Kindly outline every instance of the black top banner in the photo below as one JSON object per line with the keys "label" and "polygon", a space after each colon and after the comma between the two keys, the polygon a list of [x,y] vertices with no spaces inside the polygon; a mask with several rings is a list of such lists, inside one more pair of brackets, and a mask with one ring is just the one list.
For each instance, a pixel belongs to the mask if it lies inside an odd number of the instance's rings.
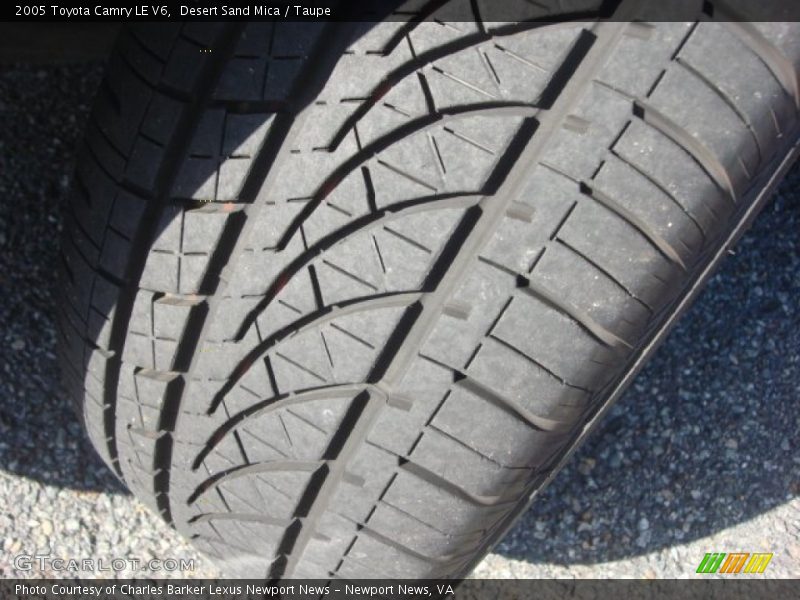
{"label": "black top banner", "polygon": [[287,580],[276,582],[251,580],[0,580],[0,598],[22,600],[227,600],[231,599],[332,600],[416,600],[442,598],[461,600],[552,600],[566,598],[573,600],[597,600],[607,598],[620,598],[644,600],[750,600],[796,598],[800,595],[800,582],[796,580],[767,580],[738,575],[728,579],[704,579],[700,576],[690,580],[423,580]]}
{"label": "black top banner", "polygon": [[796,21],[800,19],[800,3],[796,0],[647,0],[540,0],[533,2],[526,0],[288,0],[282,1],[258,0],[249,1],[184,0],[180,2],[159,1],[154,3],[51,0],[3,4],[0,14],[5,22],[106,22],[195,20],[234,21],[252,20],[269,21],[402,21],[427,19],[454,22],[499,22],[581,20],[608,19],[612,20],[671,21],[695,20],[704,17],[733,21]]}

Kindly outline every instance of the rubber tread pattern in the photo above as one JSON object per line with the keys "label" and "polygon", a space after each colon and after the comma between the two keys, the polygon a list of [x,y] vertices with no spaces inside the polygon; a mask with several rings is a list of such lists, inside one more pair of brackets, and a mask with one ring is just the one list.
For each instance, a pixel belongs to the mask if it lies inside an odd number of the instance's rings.
{"label": "rubber tread pattern", "polygon": [[[463,573],[510,514],[530,496],[653,330],[752,198],[753,184],[772,167],[797,127],[799,98],[785,67],[800,65],[795,29],[785,24],[717,24],[704,17],[698,23],[554,24],[385,23],[361,29],[338,24],[136,25],[123,31],[96,105],[77,173],[64,244],[64,301],[61,327],[64,374],[96,449],[139,498],[218,560],[228,574],[252,577],[444,577]],[[537,147],[534,164],[521,164],[530,147]]]}

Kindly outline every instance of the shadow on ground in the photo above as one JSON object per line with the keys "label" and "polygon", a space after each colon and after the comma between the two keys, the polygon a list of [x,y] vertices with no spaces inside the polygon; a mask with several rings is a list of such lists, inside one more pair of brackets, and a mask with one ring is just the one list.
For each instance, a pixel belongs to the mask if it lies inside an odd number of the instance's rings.
{"label": "shadow on ground", "polygon": [[[777,202],[768,207],[728,261],[606,421],[495,551],[509,558],[538,562],[583,563],[605,562],[702,537],[766,511],[800,493],[796,432],[800,427],[797,403],[800,380],[800,309],[797,298],[800,293],[800,172],[797,168],[782,186]],[[59,261],[60,207],[66,196],[74,154],[101,71],[97,64],[54,67],[4,67],[0,72],[0,300],[2,380],[0,384],[0,477],[27,477],[48,485],[83,491],[126,493],[89,447],[70,404],[57,384],[55,304],[59,296],[54,274]]]}
{"label": "shadow on ground", "polygon": [[74,156],[102,70],[99,65],[76,64],[57,67],[5,66],[0,70],[0,265],[0,320],[2,324],[0,352],[0,477],[23,476],[46,484],[78,490],[127,493],[93,451],[66,396],[60,389],[56,353],[57,268],[60,260],[58,244],[62,225],[60,206],[65,202]]}

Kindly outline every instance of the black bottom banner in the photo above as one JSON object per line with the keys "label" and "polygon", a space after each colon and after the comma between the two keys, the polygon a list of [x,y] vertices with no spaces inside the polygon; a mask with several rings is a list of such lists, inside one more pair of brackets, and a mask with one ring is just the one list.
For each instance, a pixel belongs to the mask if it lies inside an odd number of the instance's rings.
{"label": "black bottom banner", "polygon": [[800,597],[800,581],[796,580],[713,579],[673,580],[417,580],[286,580],[278,582],[251,580],[27,580],[0,580],[0,598],[24,600],[82,600],[86,599],[171,600],[281,599],[288,600],[358,600],[365,599],[414,600],[426,598],[454,598],[459,600],[542,599],[598,600],[608,598],[621,600],[692,599],[746,600],[794,598]]}

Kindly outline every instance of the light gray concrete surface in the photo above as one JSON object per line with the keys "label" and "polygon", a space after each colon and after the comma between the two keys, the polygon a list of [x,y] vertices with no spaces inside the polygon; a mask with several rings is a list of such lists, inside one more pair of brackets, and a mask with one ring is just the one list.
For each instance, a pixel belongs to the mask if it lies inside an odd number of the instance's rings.
{"label": "light gray concrete surface", "polygon": [[[800,578],[800,410],[800,170],[795,167],[778,194],[656,356],[598,430],[534,506],[474,574],[479,577],[647,577],[690,577],[706,551],[764,551],[776,554],[765,575]],[[95,65],[78,64],[67,67],[5,66],[0,73],[0,415],[0,577],[59,576],[50,566],[15,564],[16,556],[37,554],[60,558],[120,559],[194,559],[194,568],[170,572],[147,570],[144,575],[200,577],[216,575],[215,568],[125,491],[89,448],[68,400],[58,387],[54,306],[59,297],[54,275],[59,259],[60,205],[64,202],[79,137],[102,69]],[[94,574],[107,577],[115,573],[94,569]],[[116,575],[134,575],[130,565]]]}

